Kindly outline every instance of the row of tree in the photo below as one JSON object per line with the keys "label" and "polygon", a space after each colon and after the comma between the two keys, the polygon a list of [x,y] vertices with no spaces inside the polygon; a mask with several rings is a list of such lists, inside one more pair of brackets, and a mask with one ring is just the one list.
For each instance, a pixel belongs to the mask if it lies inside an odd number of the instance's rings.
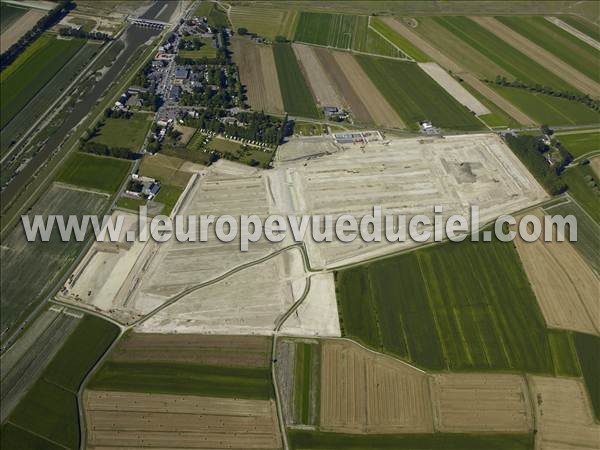
{"label": "row of tree", "polygon": [[136,159],[140,157],[139,153],[131,151],[130,149],[122,147],[110,147],[104,144],[92,141],[88,141],[82,146],[82,150],[85,152],[104,156],[108,156],[125,159]]}
{"label": "row of tree", "polygon": [[482,81],[504,87],[509,87],[528,90],[527,91],[539,93],[550,96],[562,98],[582,103],[595,111],[600,112],[600,100],[592,98],[588,94],[584,94],[559,90],[548,86],[544,86],[540,84],[530,85],[518,80],[509,80],[505,77],[501,76],[497,76],[493,81],[486,79]]}
{"label": "row of tree", "polygon": [[63,17],[67,15],[69,11],[75,8],[75,3],[70,0],[61,0],[56,7],[51,10],[43,17],[39,19],[37,23],[14,44],[0,56],[0,71],[5,69],[9,65],[31,44],[45,31],[59,22]]}
{"label": "row of tree", "polygon": [[85,39],[89,39],[105,41],[109,41],[113,39],[110,35],[105,33],[99,32],[87,32],[81,29],[76,29],[69,27],[61,27],[58,33],[62,36],[67,36],[80,38]]}

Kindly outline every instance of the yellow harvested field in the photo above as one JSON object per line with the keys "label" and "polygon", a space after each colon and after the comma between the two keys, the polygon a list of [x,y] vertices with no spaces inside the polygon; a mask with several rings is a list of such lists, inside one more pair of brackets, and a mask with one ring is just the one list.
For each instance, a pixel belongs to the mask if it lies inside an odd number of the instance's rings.
{"label": "yellow harvested field", "polygon": [[276,68],[271,46],[258,44],[246,38],[232,38],[233,58],[239,68],[241,81],[246,87],[247,91],[248,101],[252,108],[259,111],[263,110],[268,112],[272,112],[282,114],[284,110]]}
{"label": "yellow harvested field", "polygon": [[590,163],[593,171],[596,175],[596,176],[600,177],[600,156],[596,156],[590,160]]}
{"label": "yellow harvested field", "polygon": [[171,449],[193,448],[198,449],[281,449],[281,440],[278,427],[276,407],[273,400],[251,400],[175,395],[100,391],[85,391],[83,399],[87,426],[87,449],[126,447],[130,449],[152,448]]}
{"label": "yellow harvested field", "polygon": [[270,360],[271,338],[263,336],[230,336],[187,334],[171,334],[129,333],[111,354],[111,361],[153,361],[191,363],[218,366],[253,367],[268,367]]}
{"label": "yellow harvested field", "polygon": [[557,57],[529,40],[525,37],[515,32],[505,25],[492,17],[472,17],[472,19],[504,41],[543,66],[548,70],[583,92],[596,96],[600,95],[600,84],[596,81],[591,79]]}
{"label": "yellow harvested field", "polygon": [[392,358],[367,350],[352,342],[343,340],[329,340],[322,343],[320,424],[323,431],[350,433],[422,433],[433,432],[433,418],[428,378],[427,374],[413,367]]}
{"label": "yellow harvested field", "polygon": [[[427,26],[434,30],[425,30],[425,26],[420,22],[417,28],[421,35],[397,20],[390,17],[381,19],[393,29],[447,70],[459,75],[469,85],[520,123],[524,125],[536,125],[536,122],[480,80],[479,69],[484,68],[486,72],[490,71],[492,78],[499,74],[509,75],[493,62],[466,44],[432,20],[427,22]],[[444,42],[443,46],[435,46],[421,36],[427,36],[434,32]],[[473,74],[466,69],[474,70]]]}
{"label": "yellow harvested field", "polygon": [[33,28],[37,21],[47,14],[47,11],[36,9],[30,9],[14,23],[1,34],[0,45],[0,53],[3,53],[19,40],[23,35]]}
{"label": "yellow harvested field", "polygon": [[272,40],[278,35],[282,35],[291,40],[294,29],[294,24],[297,19],[298,13],[297,11],[286,9],[279,9],[261,6],[256,6],[232,5],[229,16],[235,30],[241,27],[247,28],[250,32],[258,34],[258,35]]}
{"label": "yellow harvested field", "polygon": [[177,123],[174,128],[181,133],[182,133],[179,139],[179,142],[184,145],[188,143],[195,133],[196,129],[191,127],[183,126]]}
{"label": "yellow harvested field", "polygon": [[600,449],[600,426],[594,422],[591,406],[584,384],[578,379],[556,378],[551,377],[531,376],[529,382],[532,396],[534,400],[537,431],[535,448],[539,450],[569,450]]}
{"label": "yellow harvested field", "polygon": [[433,376],[432,383],[436,415],[436,430],[444,432],[504,432],[525,433],[530,431],[533,427],[533,420],[530,400],[526,383],[522,376],[507,374],[442,374]]}
{"label": "yellow harvested field", "polygon": [[345,105],[340,94],[338,93],[335,85],[319,61],[312,47],[302,44],[294,43],[293,49],[300,63],[306,78],[309,81],[310,87],[317,102],[321,106],[334,106],[341,107]]}
{"label": "yellow harvested field", "polygon": [[[545,319],[549,327],[572,330],[592,334],[600,335],[600,282],[594,272],[583,259],[570,242],[546,242],[542,239],[538,239],[533,242],[525,242],[518,236],[514,242]],[[543,211],[536,210],[535,215],[543,220]]]}
{"label": "yellow harvested field", "polygon": [[333,52],[335,61],[337,62],[344,73],[353,89],[366,107],[374,122],[378,125],[395,128],[404,128],[405,125],[400,117],[385,99],[365,73],[359,64],[350,53],[344,52]]}
{"label": "yellow harvested field", "polygon": [[139,171],[140,175],[156,178],[162,182],[177,186],[184,188],[187,184],[192,174],[191,171],[186,170],[184,166],[186,161],[180,158],[164,155],[160,153],[152,154],[147,153],[142,160]]}

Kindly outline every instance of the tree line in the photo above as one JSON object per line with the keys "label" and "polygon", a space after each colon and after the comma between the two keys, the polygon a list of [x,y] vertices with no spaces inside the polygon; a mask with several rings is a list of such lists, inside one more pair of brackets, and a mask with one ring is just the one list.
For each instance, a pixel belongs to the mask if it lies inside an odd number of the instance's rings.
{"label": "tree line", "polygon": [[43,17],[13,45],[0,56],[0,71],[4,70],[10,64],[30,45],[45,31],[55,25],[73,9],[75,8],[75,3],[70,0],[61,0],[56,7],[51,10]]}
{"label": "tree line", "polygon": [[77,29],[69,27],[61,27],[58,33],[62,36],[67,36],[80,38],[84,39],[88,39],[105,41],[109,41],[113,39],[110,35],[105,33],[99,32],[87,32],[81,29]]}

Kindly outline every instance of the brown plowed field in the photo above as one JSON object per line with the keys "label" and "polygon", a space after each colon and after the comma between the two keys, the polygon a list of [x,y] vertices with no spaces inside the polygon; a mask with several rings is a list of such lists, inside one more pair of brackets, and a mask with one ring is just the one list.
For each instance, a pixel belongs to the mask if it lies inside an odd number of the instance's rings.
{"label": "brown plowed field", "polygon": [[88,448],[124,447],[137,448],[256,449],[274,449],[282,447],[277,420],[276,406],[273,401],[251,400],[136,393],[95,391],[85,391],[84,396],[84,404],[86,415]]}
{"label": "brown plowed field", "polygon": [[312,46],[294,43],[293,49],[305,75],[305,78],[309,81],[310,87],[317,101],[320,106],[344,106],[345,104],[332,81],[317,58]]}
{"label": "brown plowed field", "polygon": [[361,100],[366,107],[375,124],[395,128],[404,128],[405,125],[400,117],[392,107],[388,103],[369,78],[355,59],[352,54],[345,52],[334,52],[334,58],[348,79],[350,84]]}
{"label": "brown plowed field", "polygon": [[14,44],[37,23],[39,19],[46,15],[46,11],[35,9],[30,9],[14,23],[2,33],[0,41],[0,53],[4,52]]}
{"label": "brown plowed field", "polygon": [[522,376],[505,374],[442,374],[433,376],[432,382],[434,393],[436,416],[436,430],[444,432],[505,432],[524,433],[530,431],[533,427],[531,406],[525,381]]}
{"label": "brown plowed field", "polygon": [[530,387],[535,406],[537,432],[536,437],[536,449],[547,450],[555,450],[596,449],[600,448],[600,425],[594,423],[592,412],[585,387],[579,379],[571,379],[535,376],[530,376]]}
{"label": "brown plowed field", "polygon": [[[411,29],[393,18],[382,18],[392,29],[407,39],[441,66],[450,71],[461,76],[464,81],[520,123],[524,125],[535,125],[536,122],[478,79],[476,75],[468,72],[463,65],[472,60],[474,64],[496,71],[493,76],[505,72],[500,69],[496,69],[497,65],[455,37],[442,27],[432,22],[427,24],[438,28],[440,33],[444,33],[444,45],[439,47],[447,53],[452,48],[454,57],[448,56]],[[468,70],[474,70],[468,66]],[[456,60],[461,61],[459,65]],[[453,43],[452,47],[448,43]]]}
{"label": "brown plowed field", "polygon": [[248,39],[242,38],[232,38],[233,58],[239,68],[241,81],[246,86],[248,101],[252,108],[259,111],[263,110],[268,112],[283,113],[283,103],[272,50],[270,46],[256,44]]}
{"label": "brown plowed field", "polygon": [[596,96],[600,95],[600,84],[580,72],[560,59],[523,36],[515,32],[505,25],[492,17],[472,17],[472,19],[518,50],[543,66],[548,70],[583,92]]}
{"label": "brown plowed field", "polygon": [[[514,242],[547,324],[551,327],[571,330],[594,334],[600,334],[600,282],[592,270],[583,259],[570,242],[546,242],[542,239],[538,239],[533,242],[526,242],[517,237]],[[534,213],[543,221],[543,213],[538,210]]]}
{"label": "brown plowed field", "polygon": [[322,343],[321,378],[321,398],[320,421],[321,429],[325,431],[352,433],[420,433],[433,432],[433,419],[428,379],[425,373],[394,359],[367,350],[350,341],[332,340]]}
{"label": "brown plowed field", "polygon": [[335,59],[331,51],[319,47],[315,47],[314,52],[320,62],[340,91],[342,96],[345,100],[350,108],[353,116],[357,122],[364,123],[372,123],[373,119],[370,114],[366,106],[351,85],[349,80]]}
{"label": "brown plowed field", "polygon": [[220,366],[251,367],[267,367],[270,361],[271,341],[268,336],[230,336],[179,334],[162,334],[130,333],[112,353],[111,359],[117,361],[155,361],[184,362]]}

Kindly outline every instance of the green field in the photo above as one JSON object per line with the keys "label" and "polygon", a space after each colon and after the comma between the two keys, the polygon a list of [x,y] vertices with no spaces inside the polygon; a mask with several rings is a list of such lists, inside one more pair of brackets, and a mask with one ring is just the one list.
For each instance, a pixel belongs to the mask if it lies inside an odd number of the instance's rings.
{"label": "green field", "polygon": [[57,176],[56,181],[115,194],[127,176],[131,163],[130,161],[115,158],[98,156],[79,152],[75,152],[65,164]]}
{"label": "green field", "polygon": [[274,395],[269,368],[242,368],[222,367],[170,362],[119,362],[109,361],[103,365],[91,381],[88,387],[92,389],[173,394],[183,394],[254,399],[269,399]]}
{"label": "green field", "polygon": [[536,300],[512,243],[465,241],[461,243],[448,243],[345,270],[335,274],[340,313],[344,334],[376,349],[390,353],[431,370],[503,370],[539,373],[577,375],[578,371],[571,354],[565,352],[569,347],[567,333],[556,332],[550,337]]}
{"label": "green field", "polygon": [[65,448],[20,428],[8,422],[0,427],[0,447],[4,449],[11,448],[22,450],[37,450],[41,449],[48,450],[60,450]]}
{"label": "green field", "polygon": [[285,111],[292,115],[304,117],[319,118],[319,113],[315,105],[314,99],[300,68],[293,50],[290,44],[273,44],[273,50]]}
{"label": "green field", "polygon": [[[84,243],[72,239],[67,242],[62,242],[58,230],[54,230],[48,242],[37,241],[28,242],[20,222],[3,240],[0,255],[2,262],[0,266],[0,289],[2,293],[0,300],[1,309],[0,326],[3,331],[17,326],[23,316],[46,296],[64,273],[83,247]],[[39,199],[28,213],[31,218],[38,214],[46,218],[49,214],[66,215],[101,214],[108,203],[108,198],[104,195],[68,189],[53,184]]]}
{"label": "green field", "polygon": [[315,411],[312,406],[318,404],[312,397],[319,391],[319,374],[320,348],[318,344],[300,342],[295,343],[295,362],[294,385],[294,403],[296,419],[299,423],[306,425],[312,425],[316,423]]}
{"label": "green field", "polygon": [[196,60],[207,58],[208,59],[215,58],[217,54],[216,48],[209,45],[206,45],[197,50],[179,50],[178,55],[182,58],[186,58]]}
{"label": "green field", "polygon": [[564,22],[596,40],[596,41],[600,41],[600,30],[598,26],[583,18],[578,17],[574,16],[560,16],[559,18]]}
{"label": "green field", "polygon": [[147,203],[145,199],[137,198],[122,197],[118,199],[116,205],[117,207],[133,211],[137,213],[139,211],[139,207],[143,206]]}
{"label": "green field", "polygon": [[380,19],[376,17],[371,17],[370,22],[371,27],[372,27],[383,35],[397,46],[408,56],[419,62],[427,62],[432,60],[428,56],[415,46],[408,40],[396,32],[392,29]]}
{"label": "green field", "polygon": [[[101,357],[118,334],[118,328],[106,321],[94,316],[85,316],[53,359],[40,378],[15,409],[8,419],[8,421],[43,438],[71,449],[79,449],[79,417],[77,405],[77,392],[86,375]],[[6,448],[18,448],[11,445]]]}
{"label": "green field", "polygon": [[134,152],[140,152],[146,135],[149,129],[153,119],[152,114],[142,113],[134,113],[132,117],[128,119],[120,118],[106,118],[98,133],[90,139],[90,141],[100,143],[112,148],[126,148]]}
{"label": "green field", "polygon": [[237,3],[232,5],[230,16],[234,29],[245,28],[251,32],[271,40],[274,40],[276,36],[280,35],[289,39],[293,38],[296,22],[299,14],[296,10],[288,9],[277,9],[273,8],[268,5],[263,6],[255,4],[247,5]]}
{"label": "green field", "polygon": [[493,61],[509,73],[516,79],[532,85],[538,84],[572,92],[578,91],[566,81],[553,74],[542,66],[502,40],[495,35],[467,17],[436,17],[434,20]]}
{"label": "green field", "polygon": [[598,224],[593,221],[577,203],[571,202],[544,209],[546,213],[553,215],[556,214],[561,216],[574,215],[577,219],[577,228],[578,232],[577,239],[573,244],[578,251],[595,270],[600,274],[600,228]]}
{"label": "green field", "polygon": [[161,212],[161,214],[169,216],[171,212],[176,204],[184,189],[181,187],[173,185],[163,183],[158,194],[157,195],[154,200],[161,203],[165,205]]}
{"label": "green field", "polygon": [[589,165],[580,165],[567,169],[560,175],[567,184],[569,193],[590,216],[600,225],[600,180],[593,170]]}
{"label": "green field", "polygon": [[360,15],[334,14],[306,12],[301,12],[295,32],[294,40],[302,42],[343,49],[348,49],[387,56],[400,57],[407,56],[403,51],[397,49],[369,27],[369,17]]}
{"label": "green field", "polygon": [[596,124],[600,122],[600,114],[594,111],[581,103],[562,98],[531,92],[523,89],[490,85],[495,90],[529,116],[539,123],[551,125],[579,125]]}
{"label": "green field", "polygon": [[8,67],[0,75],[0,90],[2,101],[0,109],[0,128],[4,128],[13,118],[61,69],[76,53],[85,43],[83,39],[61,40],[47,34],[43,34],[31,45]]}
{"label": "green field", "polygon": [[600,421],[600,337],[578,333],[574,333],[574,339],[575,345],[581,366],[584,379],[590,397],[593,410],[596,420]]}
{"label": "green field", "polygon": [[357,450],[382,450],[386,449],[395,450],[533,450],[534,440],[533,435],[525,434],[490,434],[482,435],[453,433],[382,435],[371,434],[366,435],[331,433],[299,430],[289,430],[289,437],[291,448],[295,450],[315,449],[326,450],[340,449]]}
{"label": "green field", "polygon": [[72,81],[75,76],[79,75],[84,68],[100,48],[100,44],[93,42],[87,42],[79,52],[61,68],[60,72],[47,83],[23,109],[17,113],[14,117],[0,132],[0,153],[4,154],[8,149],[49,107],[56,99],[58,95],[64,91]]}
{"label": "green field", "polygon": [[543,17],[539,16],[524,17],[506,16],[496,18],[515,31],[559,58],[593,80],[598,80],[600,71],[600,52],[573,35],[551,23]]}
{"label": "green field", "polygon": [[465,107],[457,102],[430,77],[415,64],[396,60],[377,58],[357,54],[356,58],[375,85],[408,126],[413,129],[418,129],[418,120],[431,120],[435,126],[463,131],[484,129],[484,125]]}
{"label": "green field", "polygon": [[29,9],[2,2],[0,5],[0,32],[4,33],[3,32],[14,23],[23,15],[28,12]]}
{"label": "green field", "polygon": [[582,156],[590,152],[600,150],[600,131],[597,130],[591,131],[576,133],[560,134],[553,135],[573,156],[575,158]]}
{"label": "green field", "polygon": [[264,150],[260,148],[252,146],[243,146],[238,142],[232,140],[215,137],[205,146],[209,149],[218,151],[224,155],[224,157],[246,164],[258,166],[264,168],[266,168],[273,158],[274,151],[271,147]]}

